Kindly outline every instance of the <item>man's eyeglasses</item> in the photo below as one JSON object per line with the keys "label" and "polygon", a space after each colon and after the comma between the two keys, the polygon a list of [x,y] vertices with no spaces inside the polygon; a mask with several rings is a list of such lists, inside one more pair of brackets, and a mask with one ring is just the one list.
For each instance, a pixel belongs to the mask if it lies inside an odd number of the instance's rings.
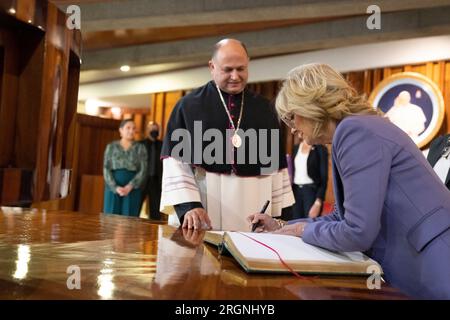
{"label": "man's eyeglasses", "polygon": [[296,116],[292,113],[289,113],[289,112],[285,114],[280,116],[280,118],[288,127],[292,129],[296,129],[295,125],[294,116]]}

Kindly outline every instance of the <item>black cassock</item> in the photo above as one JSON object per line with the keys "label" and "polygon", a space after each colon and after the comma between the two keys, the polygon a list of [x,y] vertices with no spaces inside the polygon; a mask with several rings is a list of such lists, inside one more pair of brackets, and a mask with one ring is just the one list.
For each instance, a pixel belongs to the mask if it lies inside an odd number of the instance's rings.
{"label": "black cassock", "polygon": [[148,164],[147,177],[145,185],[143,191],[141,203],[141,207],[146,197],[148,200],[150,218],[154,220],[160,220],[161,216],[159,211],[160,205],[161,194],[162,172],[162,163],[160,159],[162,144],[161,140],[156,140],[152,141],[148,138],[147,138],[139,142],[144,145],[147,151],[148,159]]}
{"label": "black cassock", "polygon": [[[264,98],[245,89],[243,111],[240,127],[245,133],[249,129],[255,129],[256,142],[241,135],[243,144],[240,148],[244,148],[245,152],[244,161],[238,161],[238,152],[243,152],[232,146],[230,141],[227,145],[226,140],[230,140],[233,130],[229,130],[227,135],[227,130],[231,128],[229,118],[221,101],[216,86],[212,80],[205,85],[194,90],[184,97],[176,104],[169,120],[161,154],[162,158],[167,157],[173,157],[184,162],[199,166],[209,172],[228,174],[233,173],[239,176],[259,176],[263,167],[274,172],[287,167],[284,148],[281,138],[281,133],[278,119],[273,106]],[[216,158],[221,160],[214,163],[205,162],[202,152],[215,141],[202,141],[203,134],[210,128],[219,129],[223,138],[221,157]],[[222,91],[225,102],[232,117],[235,127],[237,127],[241,105],[242,94],[231,95]],[[176,140],[171,136],[175,130],[180,128],[185,129],[190,133],[191,141],[185,145],[190,152],[190,157],[181,152],[182,157],[172,152],[182,139]],[[275,154],[271,154],[271,133],[278,133],[278,148],[273,149]],[[260,143],[264,143],[266,147],[263,152],[267,157],[260,157]],[[277,167],[268,162],[267,158],[277,157]],[[259,129],[267,129],[266,134],[260,134]],[[251,147],[258,152],[250,154]]]}
{"label": "black cassock", "polygon": [[[185,163],[200,167],[209,172],[224,174],[235,174],[242,177],[260,176],[264,168],[264,174],[278,171],[287,167],[286,156],[279,123],[275,110],[272,104],[264,98],[246,89],[244,93],[244,100],[242,117],[239,128],[246,132],[250,129],[255,130],[256,141],[245,137],[241,135],[243,143],[240,148],[234,148],[231,143],[232,127],[214,82],[210,81],[205,85],[194,90],[179,100],[171,114],[163,144],[161,158],[173,157]],[[202,141],[203,134],[209,129],[219,129],[223,138],[221,157],[216,157],[219,161],[210,163],[204,159],[203,153],[214,141]],[[232,95],[221,91],[235,127],[237,127],[241,108],[242,93]],[[189,202],[174,206],[181,223],[185,213],[194,208],[203,207],[200,202]],[[183,129],[189,133],[190,141],[177,137],[177,129]],[[173,152],[179,148],[182,140],[187,153]],[[291,207],[283,209],[283,217],[289,218]],[[275,132],[277,146],[272,146],[272,136]],[[243,159],[238,157],[238,152],[245,152]],[[265,145],[265,150],[260,152],[261,143]],[[268,162],[268,158],[277,160],[273,163]],[[260,156],[260,153],[268,156],[265,158]],[[265,134],[258,134],[265,129]]]}

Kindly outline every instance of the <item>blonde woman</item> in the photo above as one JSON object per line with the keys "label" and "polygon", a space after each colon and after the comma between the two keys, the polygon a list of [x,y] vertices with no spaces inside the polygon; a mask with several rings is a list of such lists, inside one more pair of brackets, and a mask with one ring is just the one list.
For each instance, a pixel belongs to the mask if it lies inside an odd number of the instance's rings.
{"label": "blonde woman", "polygon": [[335,251],[363,251],[382,265],[386,281],[414,298],[450,299],[450,194],[414,143],[404,132],[385,118],[379,116],[363,97],[358,95],[339,73],[326,64],[310,64],[295,68],[288,75],[277,97],[276,108],[280,117],[292,128],[292,132],[297,134],[309,144],[332,144],[333,183],[336,203],[333,214],[313,219],[294,220],[281,227],[282,223],[262,214],[249,215],[248,222],[261,224],[257,231],[272,231],[301,237],[307,243]]}

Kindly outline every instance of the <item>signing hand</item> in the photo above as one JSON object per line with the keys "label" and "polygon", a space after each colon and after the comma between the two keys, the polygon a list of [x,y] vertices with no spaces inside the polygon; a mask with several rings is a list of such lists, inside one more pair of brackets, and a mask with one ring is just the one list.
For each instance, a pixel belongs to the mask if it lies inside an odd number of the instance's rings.
{"label": "signing hand", "polygon": [[268,232],[277,230],[280,227],[278,223],[273,218],[266,214],[256,213],[247,217],[247,220],[250,225],[250,229],[252,228],[253,223],[258,223],[258,227],[255,230],[255,232]]}
{"label": "signing hand", "polygon": [[205,209],[201,208],[196,208],[189,211],[184,215],[184,219],[183,223],[182,228],[194,229],[198,230],[201,229],[211,229],[211,222],[207,213]]}
{"label": "signing hand", "polygon": [[302,237],[304,229],[306,225],[307,224],[303,222],[299,222],[297,223],[283,226],[282,228],[277,230],[272,233],[277,234],[289,235],[293,236]]}
{"label": "signing hand", "polygon": [[315,218],[319,216],[320,215],[321,203],[316,200],[311,208],[310,208],[308,216],[310,217],[308,218]]}

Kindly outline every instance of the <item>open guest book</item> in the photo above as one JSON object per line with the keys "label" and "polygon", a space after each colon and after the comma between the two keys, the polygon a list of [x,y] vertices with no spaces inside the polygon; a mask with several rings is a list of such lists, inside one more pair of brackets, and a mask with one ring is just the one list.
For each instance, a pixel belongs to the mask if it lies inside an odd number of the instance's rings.
{"label": "open guest book", "polygon": [[288,269],[280,260],[276,253],[267,247],[268,246],[277,252],[286,264],[290,266],[294,271],[302,273],[323,274],[329,274],[362,275],[373,274],[373,270],[382,270],[380,265],[374,260],[359,252],[355,252],[337,253],[305,243],[301,238],[292,236],[267,233],[258,233],[214,231],[206,231],[203,241],[215,245],[228,251],[243,268],[247,272],[259,272],[290,273]]}

